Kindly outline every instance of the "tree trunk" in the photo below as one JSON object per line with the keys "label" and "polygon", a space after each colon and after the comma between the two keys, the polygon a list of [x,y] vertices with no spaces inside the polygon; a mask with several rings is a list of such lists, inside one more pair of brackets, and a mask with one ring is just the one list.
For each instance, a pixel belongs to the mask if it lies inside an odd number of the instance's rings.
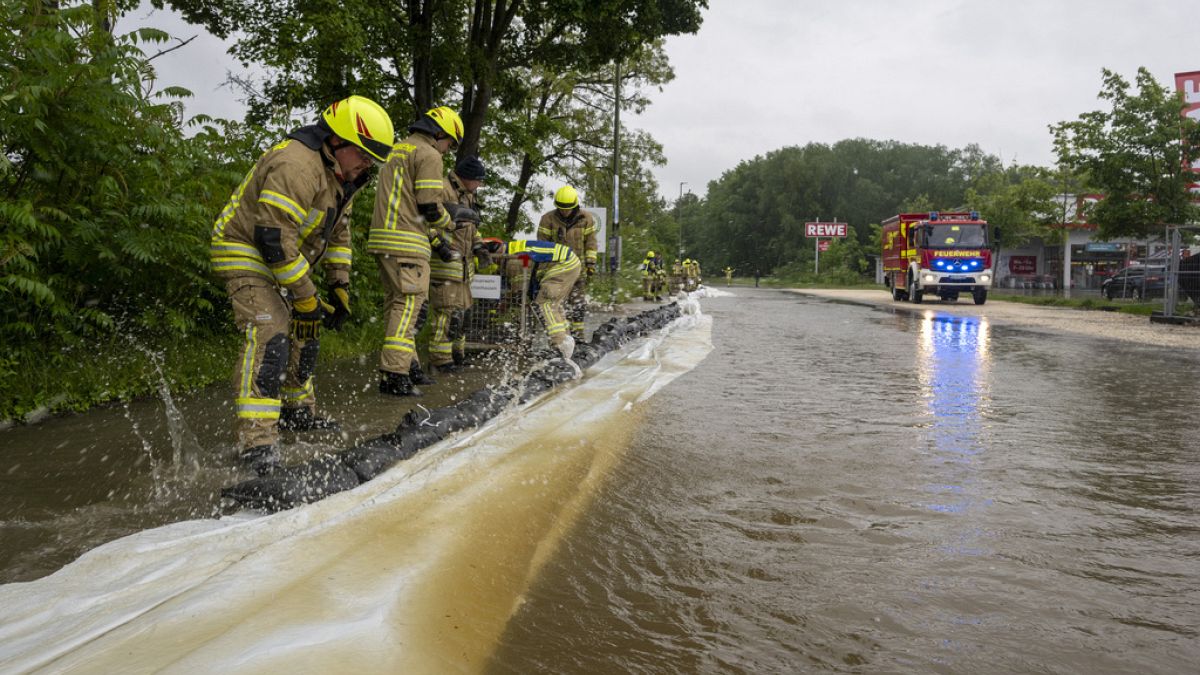
{"label": "tree trunk", "polygon": [[414,114],[419,115],[433,107],[432,56],[433,24],[432,10],[435,0],[408,0],[408,12],[413,30],[412,57]]}
{"label": "tree trunk", "polygon": [[518,179],[514,186],[514,192],[510,202],[506,219],[505,230],[506,238],[511,238],[516,234],[521,208],[528,199],[527,192],[527,186],[533,175],[533,164],[529,154],[525,153],[522,158],[521,169]]}

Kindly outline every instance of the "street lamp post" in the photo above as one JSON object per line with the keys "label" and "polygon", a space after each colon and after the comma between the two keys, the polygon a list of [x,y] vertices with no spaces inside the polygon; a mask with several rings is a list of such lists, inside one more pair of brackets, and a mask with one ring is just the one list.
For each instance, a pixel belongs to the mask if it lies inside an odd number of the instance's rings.
{"label": "street lamp post", "polygon": [[679,197],[676,204],[676,216],[679,233],[678,237],[679,241],[678,246],[678,259],[682,259],[684,250],[683,245],[683,225],[681,219],[681,204],[683,192],[683,189],[687,182],[680,182],[679,193]]}

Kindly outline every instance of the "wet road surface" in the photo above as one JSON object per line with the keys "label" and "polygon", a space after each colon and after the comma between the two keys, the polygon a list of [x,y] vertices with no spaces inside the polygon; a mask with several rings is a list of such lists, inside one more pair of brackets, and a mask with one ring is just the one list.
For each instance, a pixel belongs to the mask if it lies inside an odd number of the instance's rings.
{"label": "wet road surface", "polygon": [[1191,673],[1200,657],[1200,448],[1196,442],[1198,352],[1145,348],[1109,341],[1068,338],[993,325],[985,317],[950,317],[931,306],[914,313],[838,304],[782,292],[738,288],[735,297],[704,300],[705,311],[714,317],[713,354],[650,401],[624,462],[532,589],[489,665],[492,672],[940,672]]}
{"label": "wet road surface", "polygon": [[[392,610],[422,640],[407,643],[427,667],[484,672],[935,672],[1192,673],[1200,652],[1200,463],[1195,437],[1200,353],[1024,330],[976,316],[950,316],[931,305],[914,312],[835,303],[774,290],[735,288],[736,296],[704,299],[704,312],[712,316],[712,353],[647,400],[577,428],[595,436],[586,462],[553,458],[522,473],[505,463],[459,476],[464,483],[451,491],[427,476],[425,502],[402,503],[354,528],[356,539],[320,549],[343,562],[295,560],[296,548],[283,558],[318,570],[324,596],[292,584],[291,619],[364,596],[411,593]],[[110,409],[111,419],[81,416],[43,426],[46,448],[117,425],[125,413]],[[88,458],[75,480],[47,481],[44,504],[111,489]],[[599,393],[558,410],[546,425],[558,444],[574,432],[569,421],[608,400]],[[57,532],[70,542],[107,522],[102,499],[78,507],[80,521]],[[274,634],[275,644],[319,642],[317,628],[284,630],[258,613],[250,629]],[[431,530],[456,544],[423,573],[415,537]],[[4,491],[6,550],[20,519],[37,520],[37,508]],[[424,595],[377,581],[388,558],[427,589]],[[7,551],[3,563],[8,579],[45,575],[45,568]],[[197,435],[228,421],[216,413],[191,415],[183,404],[184,417]],[[151,493],[169,481],[171,461],[159,457],[160,473],[126,489]],[[522,530],[561,530],[525,556],[531,538]],[[369,409],[357,408],[363,435],[380,431]],[[456,502],[452,495],[474,489],[496,493],[482,500]],[[532,462],[545,448],[528,439],[518,455]],[[390,624],[360,612],[360,631]],[[206,516],[205,489],[196,489],[195,515]],[[170,453],[160,439],[146,453]],[[333,634],[351,640],[355,623]],[[105,450],[95,437],[85,456]],[[515,604],[500,589],[520,589]]]}

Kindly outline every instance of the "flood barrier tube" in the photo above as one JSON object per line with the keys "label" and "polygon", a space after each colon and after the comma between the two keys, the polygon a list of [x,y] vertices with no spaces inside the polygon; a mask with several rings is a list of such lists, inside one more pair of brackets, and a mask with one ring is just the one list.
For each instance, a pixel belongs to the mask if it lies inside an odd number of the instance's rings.
{"label": "flood barrier tube", "polygon": [[[244,507],[278,511],[317,501],[327,496],[351,489],[376,477],[397,463],[410,458],[419,451],[457,432],[476,427],[496,416],[514,401],[523,404],[576,377],[576,369],[560,357],[534,367],[525,377],[496,385],[488,385],[452,405],[431,409],[420,407],[407,412],[395,431],[362,442],[350,448],[277,470],[273,475],[251,479],[223,489],[220,494]],[[620,346],[665,326],[682,314],[681,307],[673,302],[626,319],[614,318],[603,323],[594,331],[590,342],[577,344],[572,358],[580,370],[586,370]]]}

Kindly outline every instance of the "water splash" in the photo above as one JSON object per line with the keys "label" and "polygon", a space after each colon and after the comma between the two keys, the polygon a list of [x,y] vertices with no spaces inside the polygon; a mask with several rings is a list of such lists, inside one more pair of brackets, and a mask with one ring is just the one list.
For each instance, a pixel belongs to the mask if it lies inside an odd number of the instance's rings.
{"label": "water splash", "polygon": [[167,427],[172,447],[172,464],[176,479],[182,475],[193,475],[200,470],[200,457],[203,453],[203,449],[194,433],[190,430],[172,396],[169,383],[163,370],[163,353],[148,348],[134,341],[133,346],[147,356],[157,375],[158,381],[156,388],[159,398],[163,404]]}

